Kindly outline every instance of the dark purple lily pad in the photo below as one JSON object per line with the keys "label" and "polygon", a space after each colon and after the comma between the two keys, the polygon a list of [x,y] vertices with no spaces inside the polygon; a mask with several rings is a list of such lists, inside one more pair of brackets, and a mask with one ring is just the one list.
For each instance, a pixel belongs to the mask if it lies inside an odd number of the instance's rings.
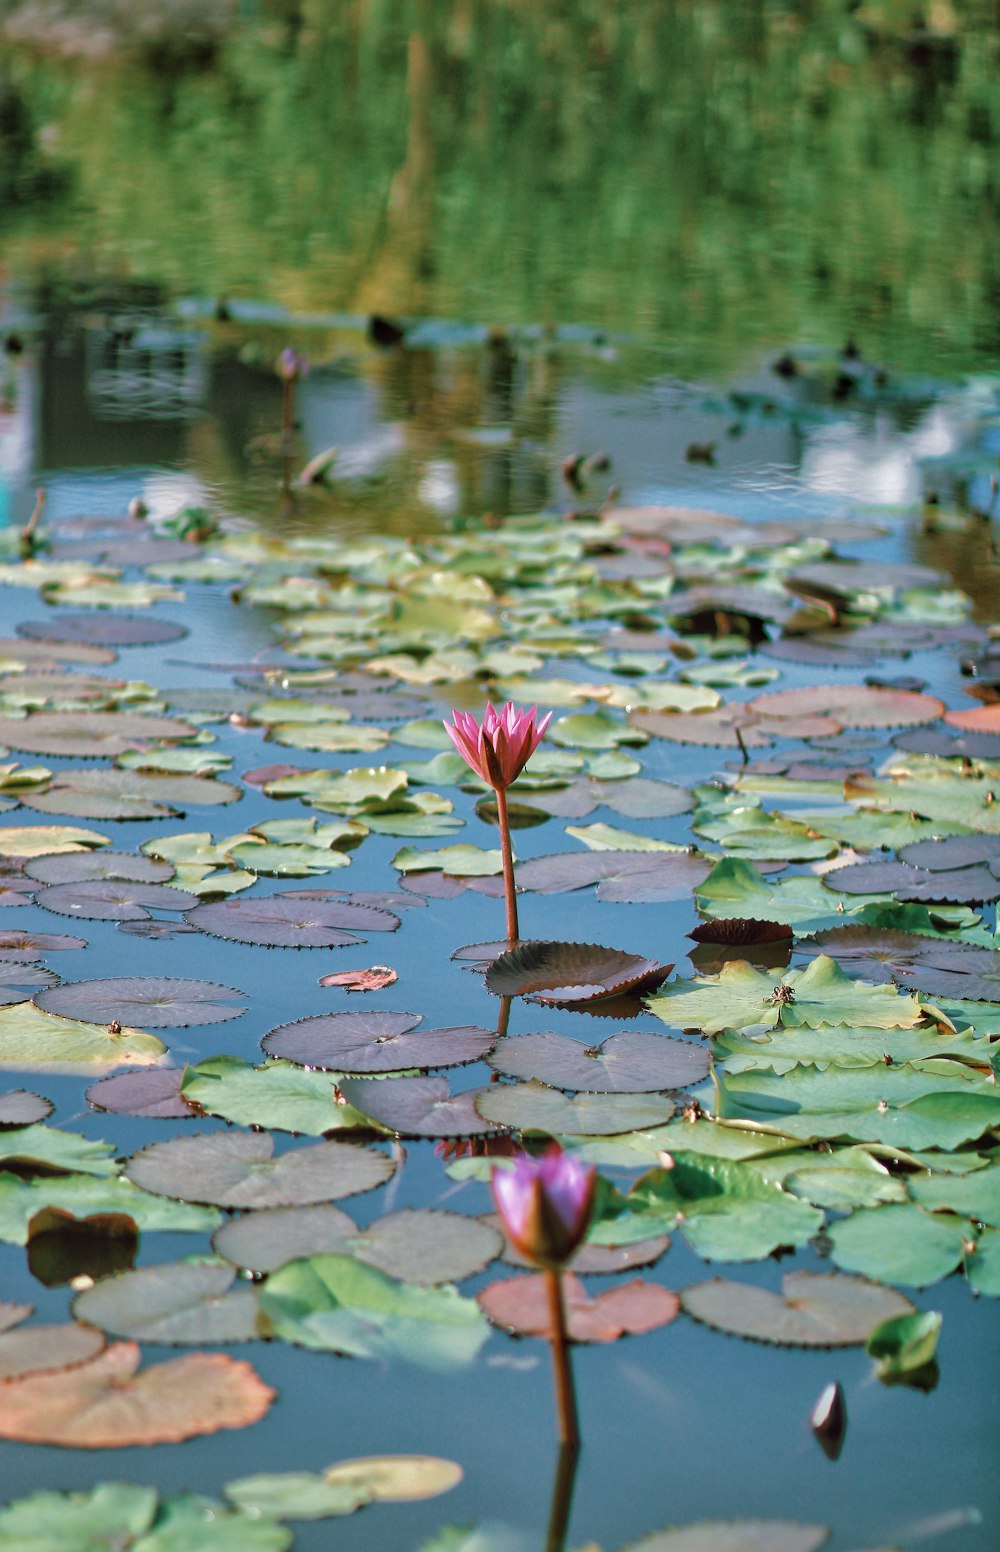
{"label": "dark purple lily pad", "polygon": [[52,912],[81,919],[122,921],[146,919],[152,910],[186,911],[199,904],[199,897],[164,884],[97,879],[97,880],[51,885],[38,889],[35,903]]}
{"label": "dark purple lily pad", "polygon": [[0,930],[0,956],[9,961],[30,962],[37,960],[44,954],[57,951],[79,950],[87,946],[86,940],[74,936],[59,934],[32,933],[23,930]]}
{"label": "dark purple lily pad", "polygon": [[941,997],[1000,1002],[1000,953],[987,948],[910,933],[856,925],[822,931],[801,944],[801,953],[824,953],[838,960],[848,973],[862,980],[898,983],[903,990],[915,989]]}
{"label": "dark purple lily pad", "polygon": [[607,850],[550,854],[529,859],[518,867],[517,882],[519,889],[546,894],[561,893],[599,884],[598,899],[627,902],[686,898],[707,877],[713,865],[711,861],[693,852],[632,852]]}
{"label": "dark purple lily pad", "polygon": [[897,855],[902,862],[936,872],[970,867],[1000,859],[1000,835],[971,834],[950,836],[914,842],[899,849]]}
{"label": "dark purple lily pad", "polygon": [[652,990],[664,980],[672,967],[632,954],[598,945],[530,940],[520,943],[493,962],[486,973],[486,988],[497,996],[524,996],[540,1003],[559,1006],[574,1006],[642,988]]}
{"label": "dark purple lily pad", "polygon": [[233,1208],[255,1208],[300,1205],[332,1200],[372,1189],[390,1178],[395,1166],[384,1153],[338,1141],[323,1141],[273,1156],[274,1138],[269,1134],[230,1131],[177,1138],[147,1146],[128,1160],[125,1173],[132,1182],[153,1193],[181,1200]]}
{"label": "dark purple lily pad", "polygon": [[21,622],[16,628],[18,635],[32,640],[46,642],[94,644],[109,647],[139,646],[161,644],[178,640],[187,634],[186,626],[151,615],[137,616],[101,610],[90,614],[65,614],[60,611],[50,618]]}
{"label": "dark purple lily pad", "polygon": [[180,1088],[183,1077],[183,1068],[144,1068],[118,1074],[102,1079],[88,1088],[85,1097],[95,1108],[105,1111],[147,1118],[192,1118],[201,1112],[180,1098]]}
{"label": "dark purple lily pad", "polygon": [[893,893],[899,901],[913,903],[927,902],[934,903],[982,903],[1000,898],[1000,884],[987,867],[978,866],[966,867],[949,870],[933,870],[915,867],[905,862],[869,861],[835,869],[824,876],[824,882],[838,893],[859,894]]}
{"label": "dark purple lily pad", "polygon": [[0,962],[0,1006],[11,1005],[29,1000],[38,988],[52,987],[58,985],[59,977],[52,972],[34,965],[15,962]]}
{"label": "dark purple lily pad", "polygon": [[433,899],[452,899],[467,889],[492,898],[502,898],[504,893],[503,877],[460,877],[449,875],[439,870],[429,870],[403,876],[399,882],[404,890]]}
{"label": "dark purple lily pad", "polygon": [[893,746],[904,751],[948,758],[961,758],[993,760],[1000,759],[1000,735],[973,731],[954,736],[947,731],[934,728],[918,728],[895,736],[892,740]]}
{"label": "dark purple lily pad", "polygon": [[328,1014],[305,1018],[274,1028],[260,1043],[269,1056],[281,1057],[307,1067],[353,1074],[388,1073],[414,1068],[432,1068],[462,1065],[482,1059],[491,1050],[496,1038],[493,1032],[473,1026],[465,1026],[416,1032],[421,1016],[402,1012],[363,1011]]}
{"label": "dark purple lily pad", "polygon": [[483,1119],[475,1108],[476,1091],[471,1090],[452,1095],[446,1077],[389,1077],[382,1080],[351,1078],[339,1085],[342,1094],[349,1104],[386,1128],[404,1137],[447,1138],[483,1135],[504,1129]]}
{"label": "dark purple lily pad", "polygon": [[231,898],[198,906],[186,917],[189,924],[212,936],[270,947],[331,947],[355,945],[363,941],[351,931],[393,931],[399,926],[399,918],[389,912],[366,906],[309,898],[307,892],[295,891],[257,899]]}
{"label": "dark purple lily pad", "polygon": [[162,883],[174,876],[174,869],[171,864],[140,855],[106,850],[88,852],[62,853],[30,859],[25,863],[24,872],[30,877],[46,884],[63,884],[84,881],[108,879],[150,883]]}
{"label": "dark purple lily pad", "polygon": [[109,1024],[116,1020],[122,1025],[144,1028],[180,1027],[220,1022],[241,1016],[246,1010],[243,992],[208,981],[180,978],[122,977],[69,982],[38,994],[33,1001],[45,1011],[85,1022]]}
{"label": "dark purple lily pad", "polygon": [[34,1124],[45,1119],[53,1110],[53,1104],[44,1097],[25,1090],[14,1090],[0,1094],[0,1127],[20,1127]]}
{"label": "dark purple lily pad", "polygon": [[162,742],[175,742],[194,737],[198,730],[190,724],[161,715],[129,711],[47,712],[42,711],[20,719],[0,717],[0,742],[17,750],[37,754],[78,758],[114,757],[129,749]]}
{"label": "dark purple lily pad", "polygon": [[589,1093],[644,1093],[686,1088],[702,1081],[709,1071],[710,1059],[708,1048],[655,1032],[627,1030],[610,1036],[598,1046],[586,1046],[569,1036],[547,1033],[508,1036],[487,1059],[492,1068],[510,1077],[537,1080],[556,1088]]}

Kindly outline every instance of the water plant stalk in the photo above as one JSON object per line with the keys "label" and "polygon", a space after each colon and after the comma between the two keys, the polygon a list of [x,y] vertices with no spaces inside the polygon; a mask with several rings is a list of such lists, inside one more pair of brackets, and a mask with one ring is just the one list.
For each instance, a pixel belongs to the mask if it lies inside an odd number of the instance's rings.
{"label": "water plant stalk", "polygon": [[495,791],[500,835],[506,910],[506,935],[509,946],[513,947],[519,940],[519,933],[514,862],[506,795],[505,789],[498,787]]}
{"label": "water plant stalk", "polygon": [[567,1450],[577,1452],[580,1443],[575,1389],[570,1357],[562,1275],[556,1268],[546,1268],[544,1272],[550,1315],[550,1338],[553,1356],[557,1415],[560,1441]]}

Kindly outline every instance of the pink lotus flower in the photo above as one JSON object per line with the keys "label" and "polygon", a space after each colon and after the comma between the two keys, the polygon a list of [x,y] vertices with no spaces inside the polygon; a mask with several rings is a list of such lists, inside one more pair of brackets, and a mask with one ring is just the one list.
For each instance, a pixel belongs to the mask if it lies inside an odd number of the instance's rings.
{"label": "pink lotus flower", "polygon": [[445,729],[458,752],[478,775],[496,790],[503,791],[514,782],[537,747],[551,718],[551,711],[536,726],[536,707],[521,711],[508,701],[499,712],[488,702],[481,725],[471,713],[453,710],[453,723],[444,722]]}
{"label": "pink lotus flower", "polygon": [[583,1240],[592,1215],[596,1183],[596,1170],[555,1146],[537,1159],[524,1153],[518,1157],[513,1170],[494,1169],[491,1179],[491,1191],[505,1229],[513,1245],[531,1264],[553,1270],[565,1265]]}

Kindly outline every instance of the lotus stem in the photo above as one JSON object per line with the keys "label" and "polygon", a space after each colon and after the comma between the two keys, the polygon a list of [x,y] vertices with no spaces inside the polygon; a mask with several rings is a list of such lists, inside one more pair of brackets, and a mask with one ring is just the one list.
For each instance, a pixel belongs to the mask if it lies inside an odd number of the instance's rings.
{"label": "lotus stem", "polygon": [[579,1447],[560,1444],[558,1452],[549,1519],[544,1552],[563,1552],[565,1545],[569,1522],[575,1478],[579,1457]]}
{"label": "lotus stem", "polygon": [[506,907],[507,940],[512,947],[519,939],[514,862],[506,797],[506,792],[502,787],[495,788],[501,844]]}
{"label": "lotus stem", "polygon": [[545,1272],[550,1314],[550,1335],[553,1357],[557,1412],[560,1442],[567,1452],[577,1453],[580,1444],[575,1391],[569,1349],[566,1317],[561,1274],[558,1270],[547,1268]]}
{"label": "lotus stem", "polygon": [[506,1036],[508,1030],[512,999],[509,995],[500,997],[500,1007],[497,1024],[497,1028],[496,1032],[498,1037]]}

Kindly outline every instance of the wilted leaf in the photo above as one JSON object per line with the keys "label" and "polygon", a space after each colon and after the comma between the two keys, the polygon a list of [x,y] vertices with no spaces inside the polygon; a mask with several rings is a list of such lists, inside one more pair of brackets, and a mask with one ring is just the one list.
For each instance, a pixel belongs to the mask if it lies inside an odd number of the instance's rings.
{"label": "wilted leaf", "polygon": [[597,945],[546,941],[523,941],[491,963],[486,976],[487,989],[499,996],[525,996],[536,1002],[558,1005],[573,1005],[597,1000],[641,987],[652,989],[665,979],[672,967],[631,954]]}

